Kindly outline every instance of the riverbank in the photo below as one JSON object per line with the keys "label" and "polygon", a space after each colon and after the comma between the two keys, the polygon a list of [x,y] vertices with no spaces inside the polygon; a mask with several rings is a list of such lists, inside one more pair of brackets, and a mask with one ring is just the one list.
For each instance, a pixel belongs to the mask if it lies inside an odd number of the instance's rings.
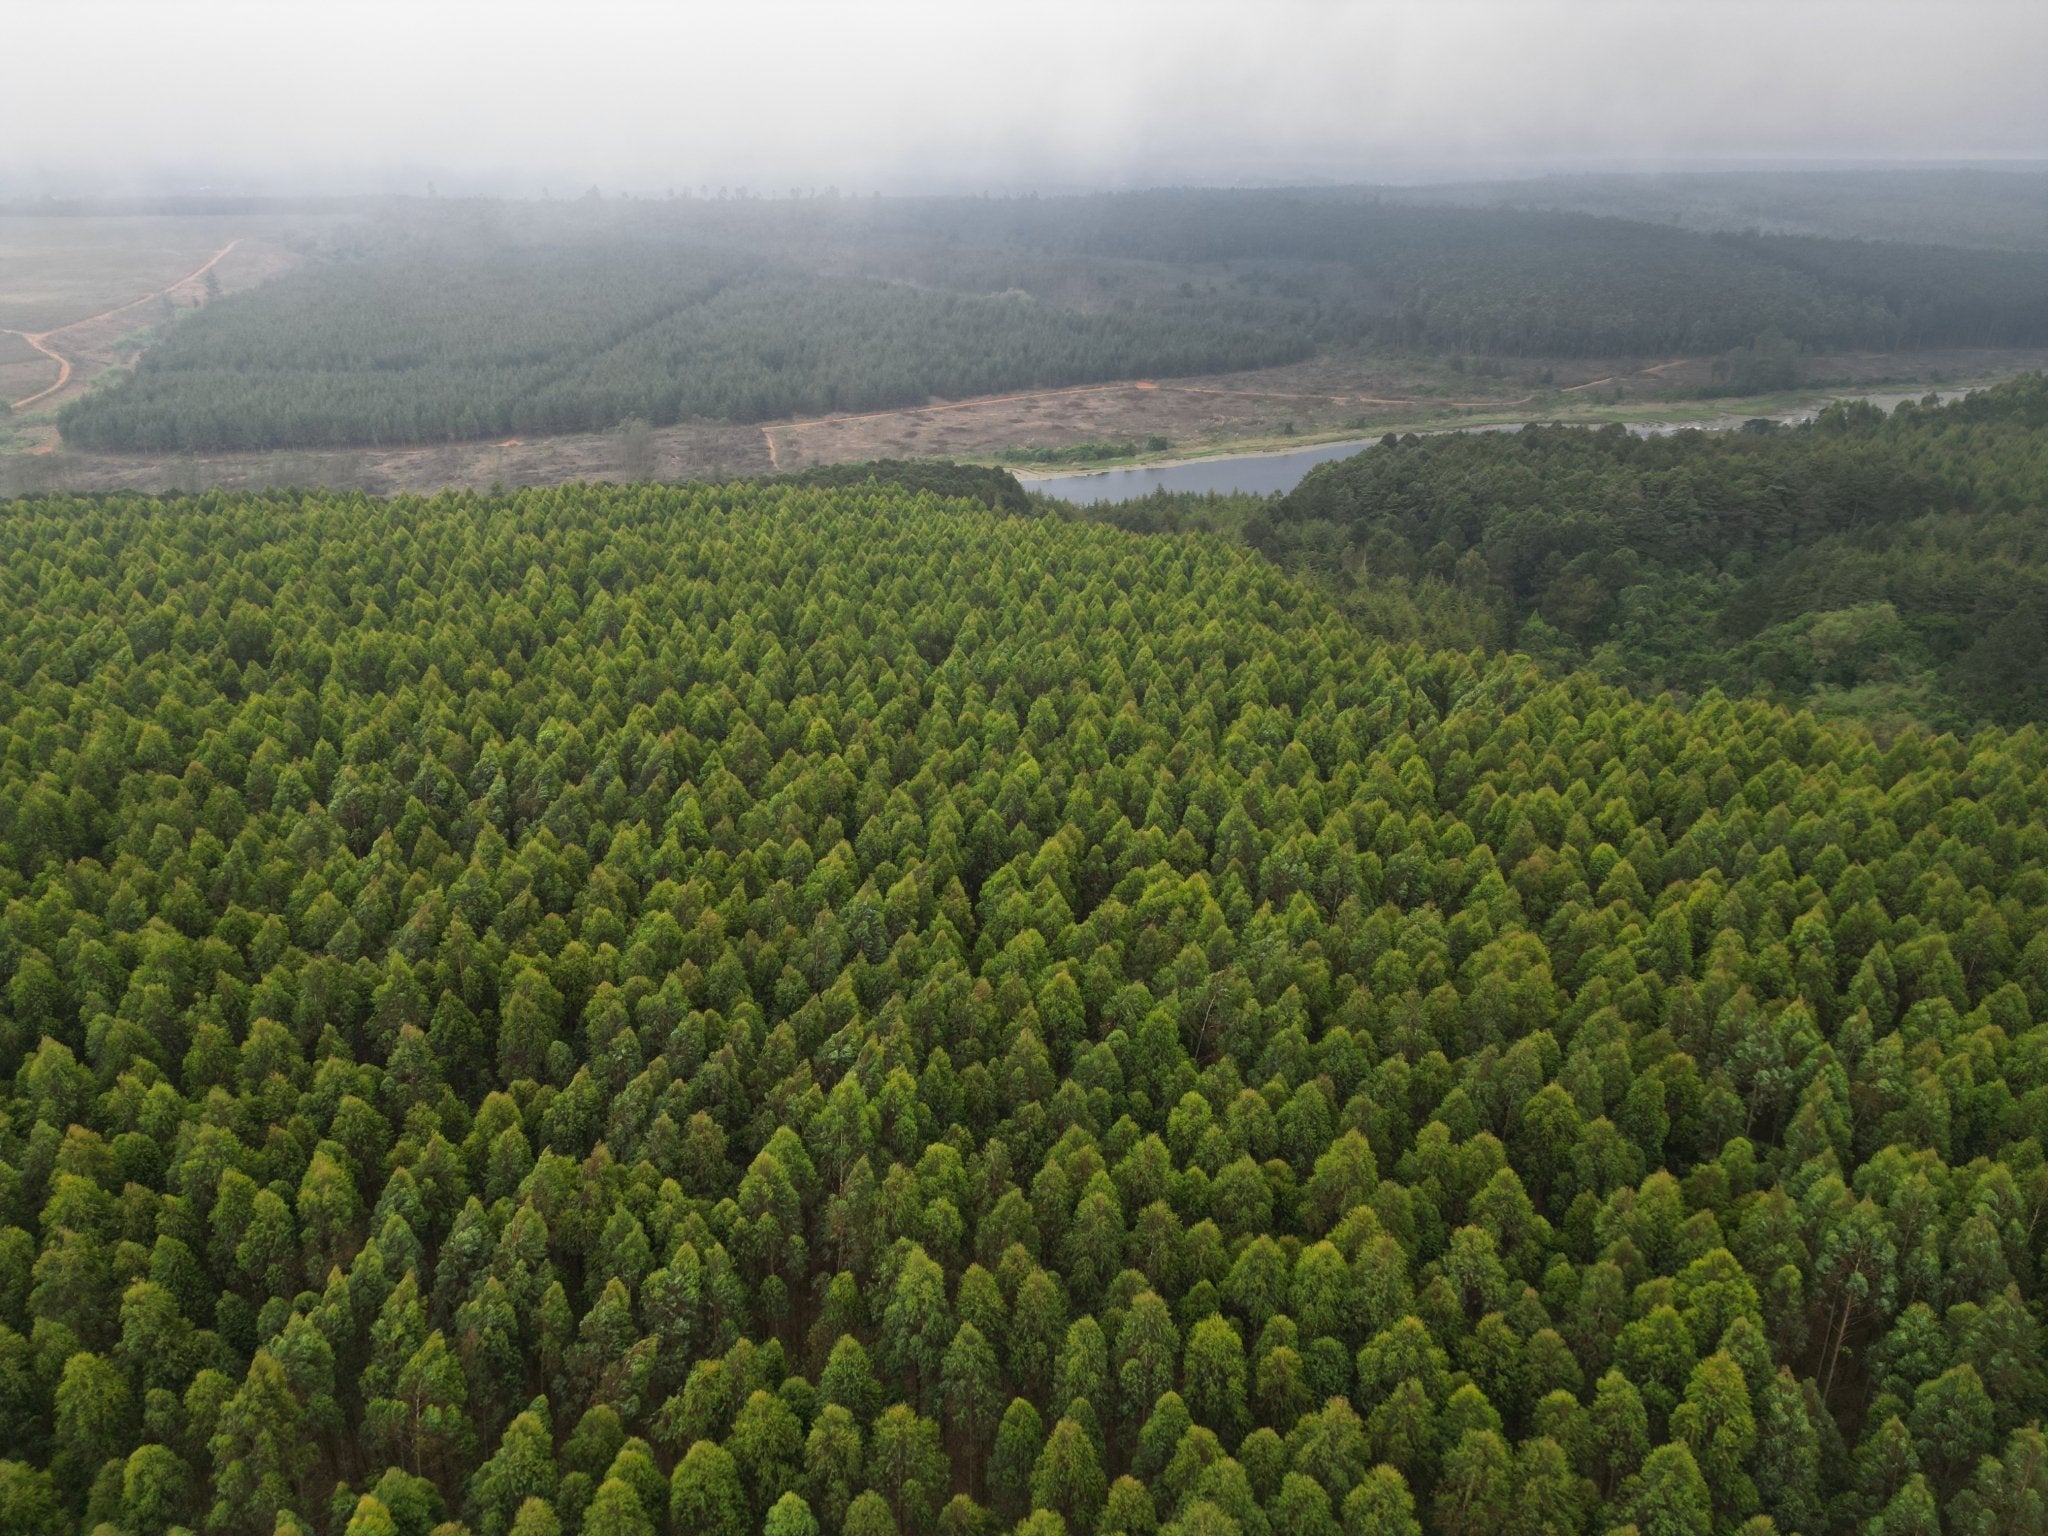
{"label": "riverbank", "polygon": [[1391,419],[1370,436],[1336,432],[1246,438],[1197,451],[1121,457],[1080,472],[1066,467],[1005,464],[1028,490],[1081,504],[1138,499],[1155,491],[1275,494],[1291,489],[1310,469],[1377,445],[1387,435],[1516,430],[1531,423],[1586,426],[1618,424],[1647,435],[1687,430],[1733,430],[1761,418],[1788,424],[1808,420],[1835,400],[1866,400],[1889,412],[1900,402],[1933,395],[1950,399],[2028,370],[2010,369],[1929,389],[1913,388],[1799,390],[1754,397],[1664,403],[1661,407],[1584,407],[1562,411],[1465,410]]}
{"label": "riverbank", "polygon": [[1615,424],[1672,430],[1731,430],[1764,417],[1790,424],[1808,418],[1836,400],[1871,400],[1887,410],[1901,400],[1919,400],[1932,393],[1946,400],[2033,370],[2017,368],[1941,385],[1911,388],[1801,390],[1754,397],[1705,399],[1629,407],[1586,407],[1561,411],[1477,408],[1389,418],[1364,437],[1354,427],[1285,434],[1258,434],[1205,445],[1103,458],[1084,471],[1062,463],[981,456],[961,460],[1008,469],[1028,486],[1039,480],[1073,478],[1131,468],[1170,468],[1229,459],[1275,456],[1339,443],[1376,444],[1387,434],[1514,429],[1533,423],[1584,426]]}

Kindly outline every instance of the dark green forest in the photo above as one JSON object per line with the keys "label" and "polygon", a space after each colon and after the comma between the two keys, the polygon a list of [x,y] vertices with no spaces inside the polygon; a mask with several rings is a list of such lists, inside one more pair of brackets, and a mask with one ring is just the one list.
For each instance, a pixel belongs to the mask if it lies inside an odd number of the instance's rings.
{"label": "dark green forest", "polygon": [[285,1536],[1569,1536],[1628,1528],[1643,1536],[2005,1536],[2042,1530],[2048,1483],[2039,1305],[2048,1222],[2048,747],[2038,727],[1895,737],[1709,691],[1687,708],[1507,657],[1376,642],[1318,589],[1222,537],[1131,533],[867,482],[853,487],[582,487],[385,502],[335,493],[28,499],[0,515],[0,1336],[0,1532]]}
{"label": "dark green forest", "polygon": [[1585,214],[1406,206],[1360,193],[1178,191],[1055,198],[845,199],[393,205],[309,267],[181,318],[126,376],[64,408],[65,441],[79,449],[186,451],[426,442],[708,418],[747,422],[1051,386],[1258,368],[1348,345],[1509,358],[1716,355],[1769,344],[1799,350],[2048,345],[2048,254],[1800,237],[1708,234]]}
{"label": "dark green forest", "polygon": [[1589,662],[1640,689],[1768,691],[1791,701],[1914,717],[1956,727],[2048,721],[2048,546],[2043,545],[2042,508],[2048,505],[2048,379],[2036,374],[1941,405],[1907,403],[1888,416],[1865,402],[1834,404],[1807,426],[1641,437],[1624,430],[1532,426],[1520,432],[1405,437],[1311,472],[1296,490],[1247,515],[1244,537],[1274,558],[1334,583],[1344,603],[1376,632],[1456,647],[1513,645],[1565,666]]}

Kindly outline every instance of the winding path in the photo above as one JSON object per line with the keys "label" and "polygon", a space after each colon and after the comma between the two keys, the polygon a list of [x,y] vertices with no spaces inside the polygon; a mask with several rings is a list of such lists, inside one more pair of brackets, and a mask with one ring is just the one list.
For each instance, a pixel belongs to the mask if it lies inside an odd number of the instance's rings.
{"label": "winding path", "polygon": [[20,411],[64,389],[71,379],[73,368],[71,360],[47,344],[48,338],[116,315],[159,297],[198,279],[208,272],[240,242],[238,238],[230,241],[195,269],[165,286],[93,315],[36,333],[30,333],[10,328],[0,328],[0,333],[18,336],[34,349],[57,363],[59,371],[55,381],[43,389],[10,405],[11,410]]}
{"label": "winding path", "polygon": [[10,410],[19,410],[64,387],[69,380],[72,369],[71,361],[44,343],[49,332],[31,334],[9,328],[0,328],[0,333],[18,336],[32,348],[57,363],[59,371],[55,382],[33,395],[11,403]]}

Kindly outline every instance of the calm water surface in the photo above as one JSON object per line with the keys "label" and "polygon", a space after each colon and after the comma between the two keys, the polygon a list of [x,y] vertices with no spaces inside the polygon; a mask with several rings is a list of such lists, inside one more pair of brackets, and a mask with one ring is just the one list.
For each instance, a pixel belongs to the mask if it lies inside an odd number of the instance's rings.
{"label": "calm water surface", "polygon": [[1377,443],[1378,438],[1330,443],[1273,453],[1235,455],[1161,466],[1146,466],[1073,474],[1018,477],[1025,487],[1078,505],[1139,499],[1161,489],[1171,492],[1243,492],[1266,494],[1289,491],[1316,465],[1349,457]]}

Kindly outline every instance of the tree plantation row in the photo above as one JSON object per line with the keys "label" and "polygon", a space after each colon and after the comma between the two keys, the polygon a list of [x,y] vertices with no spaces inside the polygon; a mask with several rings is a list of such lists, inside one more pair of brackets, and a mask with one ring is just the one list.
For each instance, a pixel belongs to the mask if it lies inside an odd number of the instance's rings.
{"label": "tree plantation row", "polygon": [[1894,739],[1710,692],[1689,709],[1505,658],[1373,643],[1317,591],[1228,541],[1059,522],[873,485],[560,489],[386,502],[335,494],[24,500],[0,517],[0,1229],[0,1531],[245,1536],[1419,1536],[2037,1532],[2048,1486],[2039,1308],[2048,1182],[2048,749],[2037,728]]}
{"label": "tree plantation row", "polygon": [[1011,296],[935,292],[873,280],[781,273],[751,260],[659,247],[392,259],[304,272],[190,318],[149,351],[134,377],[74,403],[61,416],[66,442],[83,448],[173,451],[433,441],[503,434],[605,430],[631,418],[666,425],[688,417],[750,421],[920,403],[935,394],[956,397],[1135,376],[1143,372],[1198,373],[1294,361],[1312,350],[1298,319],[1272,305],[1194,306],[1090,317]]}

